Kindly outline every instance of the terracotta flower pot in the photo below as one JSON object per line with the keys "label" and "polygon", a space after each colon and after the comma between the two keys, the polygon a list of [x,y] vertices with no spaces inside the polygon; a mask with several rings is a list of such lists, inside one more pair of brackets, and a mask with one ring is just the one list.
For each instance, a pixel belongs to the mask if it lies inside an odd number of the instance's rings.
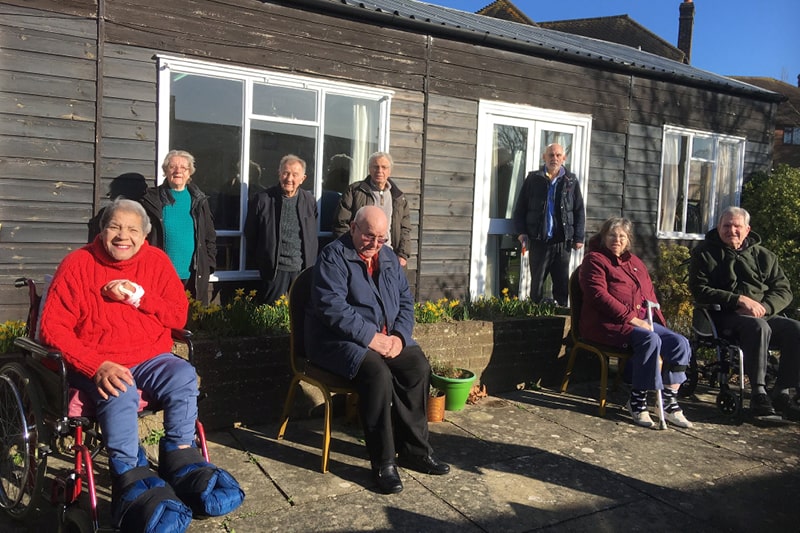
{"label": "terracotta flower pot", "polygon": [[441,422],[444,420],[445,406],[445,401],[446,397],[444,393],[437,396],[428,396],[427,413],[427,418],[428,422]]}

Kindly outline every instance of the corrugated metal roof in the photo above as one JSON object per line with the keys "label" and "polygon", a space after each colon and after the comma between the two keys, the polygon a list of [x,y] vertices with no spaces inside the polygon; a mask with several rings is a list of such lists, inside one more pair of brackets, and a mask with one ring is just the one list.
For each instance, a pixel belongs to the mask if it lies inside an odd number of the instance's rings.
{"label": "corrugated metal roof", "polygon": [[509,47],[517,51],[529,50],[532,55],[558,56],[566,61],[585,63],[606,64],[609,69],[627,71],[645,76],[667,79],[688,84],[716,87],[720,90],[751,95],[770,100],[781,100],[780,95],[742,82],[653,54],[619,44],[485,16],[413,0],[319,0],[318,5],[326,3],[349,7],[373,16],[382,15],[387,17],[387,24],[393,23],[405,26],[413,25],[431,33],[445,32],[450,36],[501,48]]}

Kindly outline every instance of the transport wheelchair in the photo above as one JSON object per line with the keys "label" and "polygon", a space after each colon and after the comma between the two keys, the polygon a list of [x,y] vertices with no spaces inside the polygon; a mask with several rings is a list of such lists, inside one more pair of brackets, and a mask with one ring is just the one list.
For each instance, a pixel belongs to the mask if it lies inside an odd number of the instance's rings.
{"label": "transport wheelchair", "polygon": [[[737,344],[721,335],[711,318],[711,312],[720,310],[718,305],[706,306],[695,304],[692,322],[692,337],[690,341],[692,352],[690,366],[687,370],[687,380],[681,387],[680,392],[681,396],[689,396],[693,394],[701,377],[712,387],[718,387],[716,405],[723,414],[733,417],[740,421],[742,419],[745,384],[744,357],[742,350]],[[776,379],[778,362],[774,356],[770,354],[767,369],[767,388],[770,388]],[[709,348],[715,356],[709,360],[700,357],[700,352]],[[733,377],[737,377],[738,385],[730,386]]]}
{"label": "transport wheelchair", "polygon": [[[102,449],[102,437],[89,409],[91,402],[85,402],[82,394],[68,386],[66,365],[60,353],[36,341],[41,298],[34,281],[25,277],[15,281],[17,287],[28,287],[30,306],[27,322],[28,334],[15,340],[15,344],[22,354],[0,355],[0,507],[14,519],[21,520],[27,517],[47,495],[51,504],[58,507],[59,531],[79,533],[100,531],[93,460]],[[47,459],[65,452],[71,467],[47,476]],[[193,364],[193,349],[190,331],[173,330],[173,339],[188,346],[189,362]],[[197,442],[203,456],[208,462],[208,454],[203,426],[197,421]],[[140,417],[152,414],[157,410],[140,398]],[[79,505],[79,499],[88,499],[88,512]],[[81,498],[85,486],[85,497]]]}

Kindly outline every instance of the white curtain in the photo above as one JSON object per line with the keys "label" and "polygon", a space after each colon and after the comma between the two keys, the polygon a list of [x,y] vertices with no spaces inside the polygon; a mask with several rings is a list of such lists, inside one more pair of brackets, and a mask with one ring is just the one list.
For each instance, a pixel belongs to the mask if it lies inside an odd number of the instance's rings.
{"label": "white curtain", "polygon": [[369,145],[368,135],[369,129],[369,118],[366,105],[362,104],[354,104],[353,109],[352,158],[350,165],[350,171],[349,182],[353,183],[364,179],[368,173]]}
{"label": "white curtain", "polygon": [[671,232],[677,230],[682,232],[683,228],[675,228],[676,212],[678,208],[677,203],[680,185],[679,172],[680,142],[680,135],[667,134],[665,139],[663,148],[664,152],[664,159],[662,173],[661,208],[661,218],[659,224],[660,231]]}
{"label": "white curtain", "polygon": [[717,187],[716,210],[715,219],[724,208],[734,204],[737,185],[736,165],[737,157],[738,145],[721,141],[719,145],[719,155],[717,167]]}

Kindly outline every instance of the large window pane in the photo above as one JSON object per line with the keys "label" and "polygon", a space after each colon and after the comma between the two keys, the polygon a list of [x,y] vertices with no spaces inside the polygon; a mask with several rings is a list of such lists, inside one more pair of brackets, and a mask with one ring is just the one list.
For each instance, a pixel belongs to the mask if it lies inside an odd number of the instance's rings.
{"label": "large window pane", "polygon": [[368,157],[378,149],[380,137],[379,123],[380,109],[378,101],[335,94],[327,94],[325,102],[325,125],[324,129],[322,197],[320,203],[320,232],[327,232],[331,230],[334,211],[341,195],[349,183],[364,179],[368,173]]}
{"label": "large window pane", "polygon": [[314,121],[316,117],[316,105],[317,91],[305,90],[294,88],[278,87],[261,84],[253,84],[253,113],[259,115],[309,121]]}
{"label": "large window pane", "polygon": [[[172,110],[170,128],[170,148],[185,149],[196,157],[196,172],[193,177],[195,184],[209,196],[217,230],[239,230],[241,217],[240,197],[242,185],[239,168],[241,149],[243,110],[243,81],[222,79],[190,74],[172,73],[170,86]],[[232,245],[224,239],[218,239],[218,270],[238,269],[238,237]]]}
{"label": "large window pane", "polygon": [[704,233],[704,228],[709,228],[709,217],[712,204],[711,200],[712,174],[713,167],[711,163],[698,161],[692,161],[690,165],[689,183],[687,200],[686,223],[685,232],[697,234]]}
{"label": "large window pane", "polygon": [[723,209],[736,203],[742,175],[740,160],[744,145],[744,140],[708,134],[671,131],[667,130],[664,136],[660,199],[659,233],[663,236],[701,238],[703,234],[715,225],[715,216]]}
{"label": "large window pane", "polygon": [[494,124],[494,145],[492,167],[493,171],[491,191],[490,218],[498,218],[511,219],[515,201],[526,175],[526,168],[528,140],[528,128],[510,125]]}
{"label": "large window pane", "polygon": [[314,191],[315,155],[317,127],[253,120],[251,124],[250,137],[250,160],[262,169],[261,185],[255,183],[251,184],[251,195],[257,193],[261,187],[267,187],[278,183],[278,168],[281,158],[288,154],[293,154],[303,159],[307,163],[306,172],[307,177],[302,185],[303,189]]}

